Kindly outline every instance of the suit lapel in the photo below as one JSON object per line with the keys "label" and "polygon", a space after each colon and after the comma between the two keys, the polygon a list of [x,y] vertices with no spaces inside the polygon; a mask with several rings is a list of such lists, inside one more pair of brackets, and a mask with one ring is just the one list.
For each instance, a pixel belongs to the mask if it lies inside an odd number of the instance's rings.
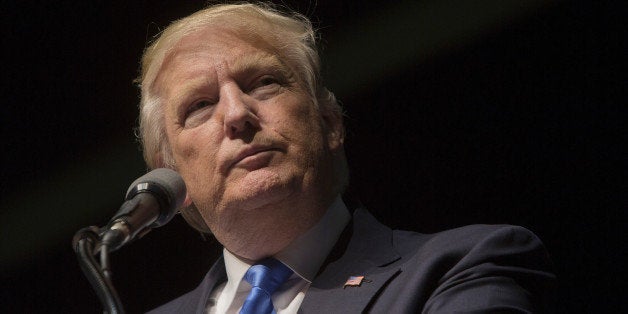
{"label": "suit lapel", "polygon": [[198,302],[196,303],[191,303],[190,307],[195,310],[188,311],[199,314],[206,313],[207,302],[209,299],[210,294],[217,284],[218,284],[227,280],[224,260],[222,255],[213,265],[209,272],[208,272],[200,285],[195,290],[191,292],[191,302]]}
{"label": "suit lapel", "polygon": [[[336,312],[340,310],[351,313],[365,311],[373,299],[400,271],[399,267],[389,265],[400,258],[392,246],[392,231],[387,227],[379,223],[376,219],[363,209],[357,209],[353,216],[353,233],[345,252],[337,261],[330,263],[312,283],[301,306],[301,310],[305,313],[313,313]],[[365,281],[358,287],[349,286],[343,287],[349,276],[365,276]],[[337,308],[338,304],[343,308]]]}

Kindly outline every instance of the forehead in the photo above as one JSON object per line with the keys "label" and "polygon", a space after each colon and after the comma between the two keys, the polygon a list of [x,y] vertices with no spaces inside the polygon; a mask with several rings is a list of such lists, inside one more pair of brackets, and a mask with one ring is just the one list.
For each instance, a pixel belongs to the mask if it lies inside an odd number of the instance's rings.
{"label": "forehead", "polygon": [[156,77],[154,87],[157,92],[163,83],[183,80],[201,72],[220,70],[227,70],[231,72],[242,72],[256,67],[265,66],[279,68],[287,71],[287,66],[283,63],[273,47],[268,42],[259,36],[243,35],[228,29],[214,27],[198,30],[185,36],[175,44],[164,59]]}

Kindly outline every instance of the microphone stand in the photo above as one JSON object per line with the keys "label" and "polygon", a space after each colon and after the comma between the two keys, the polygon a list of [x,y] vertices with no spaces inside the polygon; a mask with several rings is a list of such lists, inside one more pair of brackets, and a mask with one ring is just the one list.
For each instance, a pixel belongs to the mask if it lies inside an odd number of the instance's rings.
{"label": "microphone stand", "polygon": [[[104,308],[103,313],[108,314],[124,314],[124,309],[116,290],[111,280],[111,272],[109,268],[109,249],[107,245],[103,245],[101,237],[101,230],[95,226],[91,226],[79,230],[74,237],[72,243],[81,268],[90,283],[97,294]],[[100,253],[100,264],[95,260],[94,255]]]}

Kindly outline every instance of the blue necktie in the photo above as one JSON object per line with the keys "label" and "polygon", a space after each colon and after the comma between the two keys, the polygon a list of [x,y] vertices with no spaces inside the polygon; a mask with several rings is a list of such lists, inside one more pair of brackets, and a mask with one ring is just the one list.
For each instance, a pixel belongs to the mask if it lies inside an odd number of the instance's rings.
{"label": "blue necktie", "polygon": [[275,313],[271,298],[272,293],[289,278],[293,272],[286,266],[277,260],[272,258],[267,258],[250,267],[244,276],[245,280],[252,285],[252,289],[245,301],[239,314],[266,314]]}

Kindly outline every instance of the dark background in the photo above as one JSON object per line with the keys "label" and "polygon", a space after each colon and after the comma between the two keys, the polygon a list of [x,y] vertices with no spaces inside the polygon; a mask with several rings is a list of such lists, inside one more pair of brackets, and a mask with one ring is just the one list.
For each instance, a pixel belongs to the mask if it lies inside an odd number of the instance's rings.
{"label": "dark background", "polygon": [[[311,17],[322,35],[322,53],[327,84],[347,110],[347,150],[352,172],[352,188],[379,219],[395,228],[433,232],[472,223],[507,223],[525,226],[536,233],[548,247],[558,278],[557,311],[561,313],[614,313],[625,309],[625,285],[619,274],[626,262],[626,147],[627,67],[626,10],[620,1],[349,1],[315,0],[282,2]],[[70,244],[74,233],[84,226],[103,226],[120,205],[129,183],[146,171],[132,130],[136,124],[138,91],[132,83],[145,42],[173,20],[201,8],[205,1],[61,1],[2,2],[2,154],[0,232],[2,278],[1,313],[101,313],[103,308],[80,270]],[[114,282],[129,314],[146,311],[195,287],[221,249],[211,240],[204,241],[178,217],[136,242],[112,254]]]}

